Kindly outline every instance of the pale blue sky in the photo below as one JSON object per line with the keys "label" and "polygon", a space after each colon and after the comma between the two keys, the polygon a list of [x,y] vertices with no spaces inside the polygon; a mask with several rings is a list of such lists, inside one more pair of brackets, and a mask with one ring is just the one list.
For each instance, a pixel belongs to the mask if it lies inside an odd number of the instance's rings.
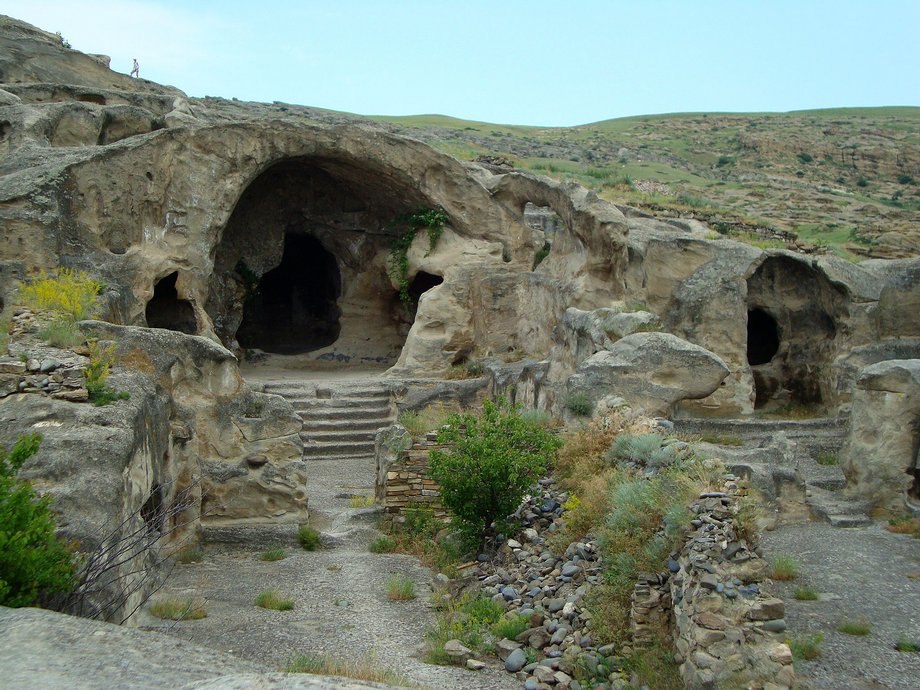
{"label": "pale blue sky", "polygon": [[391,115],[437,113],[490,122],[541,125],[576,125],[619,116],[688,111],[772,111],[845,106],[920,105],[920,0],[773,0],[604,0],[460,0],[303,0],[299,2],[259,0],[0,0],[0,12],[61,33],[76,49],[112,55],[112,69],[130,72],[132,56],[139,59],[142,77],[177,86],[193,96],[210,95],[262,101],[281,101],[358,113]]}

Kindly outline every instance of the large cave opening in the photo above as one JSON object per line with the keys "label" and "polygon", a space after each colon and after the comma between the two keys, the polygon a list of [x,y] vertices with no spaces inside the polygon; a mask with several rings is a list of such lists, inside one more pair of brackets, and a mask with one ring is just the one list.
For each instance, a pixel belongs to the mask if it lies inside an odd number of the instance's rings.
{"label": "large cave opening", "polygon": [[341,330],[337,300],[341,292],[341,278],[335,257],[315,238],[307,235],[286,235],[281,263],[262,277],[245,303],[242,321],[237,332],[237,340],[243,348],[257,348],[270,353],[293,354],[308,352],[334,344]]}
{"label": "large cave opening", "polygon": [[811,414],[825,414],[835,405],[837,394],[830,373],[833,360],[837,352],[838,323],[847,313],[847,299],[843,289],[832,283],[819,269],[807,262],[786,255],[768,256],[748,279],[747,361],[750,366],[754,384],[755,409],[774,411],[805,407]]}
{"label": "large cave opening", "polygon": [[152,328],[161,328],[173,330],[188,334],[197,334],[198,326],[193,306],[189,301],[179,298],[176,286],[178,278],[178,272],[174,272],[155,283],[153,296],[147,304],[145,311],[147,325]]}
{"label": "large cave opening", "polygon": [[[406,229],[397,222],[414,209],[436,205],[420,193],[418,183],[401,171],[386,168],[374,160],[359,160],[344,154],[340,157],[319,156],[284,159],[273,164],[254,178],[242,192],[216,244],[206,309],[218,337],[230,349],[248,356],[261,352],[294,357],[303,362],[319,360],[343,364],[395,364],[407,337],[406,314],[392,308],[400,293],[389,275],[391,244]],[[413,301],[441,279],[423,274],[411,287]]]}

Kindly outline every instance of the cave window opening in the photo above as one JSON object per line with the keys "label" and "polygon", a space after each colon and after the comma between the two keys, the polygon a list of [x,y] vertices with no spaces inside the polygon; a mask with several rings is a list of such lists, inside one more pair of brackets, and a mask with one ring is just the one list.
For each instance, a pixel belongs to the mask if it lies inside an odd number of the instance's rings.
{"label": "cave window opening", "polygon": [[161,534],[163,530],[165,514],[163,508],[163,487],[159,484],[155,484],[141,508],[141,516],[148,530],[152,533],[157,534]]}
{"label": "cave window opening", "polygon": [[237,340],[242,347],[249,349],[256,348],[275,354],[301,354],[332,345],[338,339],[340,332],[340,311],[337,301],[341,293],[341,277],[335,256],[325,249],[320,241],[310,235],[288,234],[285,238],[281,263],[263,275],[245,303],[242,322],[237,332]]}
{"label": "cave window opening", "polygon": [[195,334],[198,330],[194,309],[188,300],[179,299],[176,287],[179,272],[174,272],[156,283],[154,287],[154,293],[145,310],[147,325],[152,328],[162,328],[177,331],[188,334]]}
{"label": "cave window opening", "polygon": [[748,311],[747,331],[747,355],[748,363],[753,366],[769,363],[778,352],[780,343],[779,329],[776,320],[767,312],[759,308],[755,308]]}
{"label": "cave window opening", "polygon": [[423,271],[419,271],[415,276],[411,282],[408,289],[408,293],[413,304],[417,305],[422,295],[429,290],[443,283],[443,277]]}

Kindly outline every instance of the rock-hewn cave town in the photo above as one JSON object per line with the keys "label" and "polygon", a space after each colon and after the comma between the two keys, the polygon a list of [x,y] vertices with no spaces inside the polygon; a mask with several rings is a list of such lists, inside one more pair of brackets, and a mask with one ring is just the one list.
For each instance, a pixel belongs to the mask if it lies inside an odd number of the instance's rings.
{"label": "rock-hewn cave town", "polygon": [[[870,127],[838,114],[823,150],[740,136],[739,154],[718,155],[694,174],[742,191],[770,177],[803,190],[820,163],[832,178],[808,207],[821,213],[823,200],[862,197],[873,218],[839,244],[812,241],[774,219],[761,198],[757,221],[718,220],[712,205],[649,203],[665,184],[634,179],[593,182],[523,162],[474,128],[424,128],[282,103],[193,98],[172,87],[110,70],[106,57],[71,50],[61,36],[0,16],[0,687],[626,689],[626,688],[915,688],[920,678],[920,181],[919,109],[903,109],[887,144],[838,152]],[[630,163],[634,152],[622,143],[608,149],[573,130],[554,151],[601,169]],[[745,158],[788,156],[786,178],[780,173],[733,173]],[[494,135],[538,152],[546,139]],[[889,206],[873,201],[872,186],[890,185]],[[454,157],[442,140],[481,154]],[[788,217],[790,205],[774,204],[773,215]]]}

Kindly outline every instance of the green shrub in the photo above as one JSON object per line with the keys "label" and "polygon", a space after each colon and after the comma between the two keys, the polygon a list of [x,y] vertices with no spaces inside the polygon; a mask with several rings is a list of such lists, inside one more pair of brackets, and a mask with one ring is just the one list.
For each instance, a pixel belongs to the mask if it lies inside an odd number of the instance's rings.
{"label": "green shrub", "polygon": [[118,391],[107,386],[106,384],[111,368],[115,361],[115,343],[103,347],[94,341],[89,344],[90,362],[84,370],[85,386],[89,394],[90,400],[97,406],[103,406],[118,400],[128,399],[130,395],[125,391]]}
{"label": "green shrub", "polygon": [[814,601],[819,599],[818,594],[816,590],[810,587],[804,586],[799,586],[794,591],[793,595],[796,600],[805,601]]}
{"label": "green shrub", "polygon": [[310,551],[314,551],[321,545],[321,541],[319,532],[313,528],[307,525],[302,525],[297,532],[298,540],[304,550]]}
{"label": "green shrub", "polygon": [[282,560],[286,557],[286,553],[283,548],[275,547],[277,548],[272,548],[265,551],[260,555],[260,560],[271,562]]}
{"label": "green shrub", "polygon": [[382,536],[375,539],[369,544],[368,548],[371,553],[390,553],[394,551],[396,547],[396,542],[393,538],[386,536]]}
{"label": "green shrub", "polygon": [[914,178],[908,174],[900,174],[897,178],[898,183],[906,185],[912,184],[914,182]]}
{"label": "green shrub", "polygon": [[868,179],[863,176],[859,176],[856,182],[856,185],[861,188],[864,188],[868,186]]}
{"label": "green shrub", "polygon": [[193,598],[163,598],[152,603],[149,608],[149,613],[155,617],[167,620],[198,620],[207,617],[207,612],[203,601]]}
{"label": "green shrub", "polygon": [[564,405],[566,409],[578,416],[590,416],[594,408],[594,404],[590,397],[584,393],[572,393],[566,397]]}
{"label": "green shrub", "polygon": [[690,456],[689,447],[684,444],[678,444],[675,440],[654,432],[635,434],[625,432],[618,435],[610,447],[606,455],[607,461],[614,465],[621,465],[625,463],[631,463],[645,468],[660,469],[667,467]]}
{"label": "green shrub", "polygon": [[837,630],[842,633],[854,636],[867,636],[871,631],[871,626],[866,620],[843,620],[837,625]]}
{"label": "green shrub", "polygon": [[530,621],[529,617],[521,616],[515,614],[508,617],[503,617],[491,626],[491,630],[495,638],[499,640],[504,639],[514,640],[517,636],[530,627]]}
{"label": "green shrub", "polygon": [[9,451],[0,449],[0,605],[11,607],[38,606],[46,597],[70,591],[74,587],[75,565],[73,555],[55,535],[55,522],[50,506],[50,496],[39,497],[30,483],[16,476],[25,461],[37,452],[42,437],[34,434],[19,438]]}
{"label": "green shrub", "polygon": [[805,164],[813,162],[814,158],[810,153],[802,152],[797,155],[798,160],[802,163]]}
{"label": "green shrub", "polygon": [[772,561],[771,577],[775,580],[786,581],[795,579],[798,574],[799,565],[798,561],[788,554],[778,554]]}
{"label": "green shrub", "polygon": [[430,454],[430,475],[440,485],[442,501],[457,519],[458,525],[468,537],[484,539],[493,522],[505,518],[516,509],[527,492],[547,470],[561,441],[549,431],[521,417],[519,409],[500,399],[496,402],[486,401],[481,414],[456,414],[447,419],[447,425],[438,433],[438,441],[448,446],[448,451],[433,450]]}
{"label": "green shrub", "polygon": [[434,249],[449,219],[447,213],[441,209],[423,208],[413,213],[401,217],[394,222],[399,225],[407,225],[409,229],[392,241],[389,259],[389,268],[390,274],[396,281],[399,287],[400,298],[404,304],[409,305],[413,302],[409,291],[409,267],[408,252],[419,230],[425,227],[429,241],[429,253]]}
{"label": "green shrub", "polygon": [[827,466],[834,466],[839,464],[839,459],[837,454],[832,452],[820,452],[816,458],[816,462],[820,465]]}
{"label": "green shrub", "polygon": [[479,653],[487,653],[493,651],[493,646],[489,639],[493,637],[492,628],[502,621],[504,613],[503,605],[483,595],[475,596],[468,593],[456,599],[451,599],[439,613],[435,623],[427,632],[425,662],[442,665],[462,663],[458,658],[448,656],[443,650],[444,644],[451,639],[458,639],[461,643]]}
{"label": "green shrub", "polygon": [[786,641],[792,652],[793,658],[797,660],[814,660],[820,656],[820,646],[824,639],[823,634],[819,633],[812,634],[800,635],[792,639]]}
{"label": "green shrub", "polygon": [[403,575],[392,575],[387,582],[387,595],[390,600],[397,601],[408,601],[416,598],[414,582],[409,578]]}
{"label": "green shrub", "polygon": [[294,606],[294,600],[283,598],[279,593],[273,590],[269,590],[261,593],[256,597],[255,605],[266,609],[280,611],[286,611],[293,610]]}
{"label": "green shrub", "polygon": [[84,271],[62,268],[51,274],[46,274],[34,279],[20,289],[20,299],[25,305],[34,310],[48,310],[61,317],[65,317],[74,322],[91,317],[97,308],[99,293],[105,288],[104,284],[91,278]]}

